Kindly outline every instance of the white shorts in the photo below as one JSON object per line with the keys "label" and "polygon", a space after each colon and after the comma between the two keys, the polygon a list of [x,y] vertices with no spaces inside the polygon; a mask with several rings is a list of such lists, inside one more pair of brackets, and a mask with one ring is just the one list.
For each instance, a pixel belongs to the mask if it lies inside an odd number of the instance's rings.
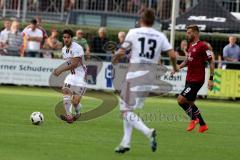
{"label": "white shorts", "polygon": [[153,83],[150,81],[154,78],[150,77],[151,80],[149,80],[148,71],[136,71],[134,72],[128,72],[126,76],[126,78],[121,88],[120,101],[120,110],[123,111],[129,110],[133,110],[137,108],[141,108],[144,106],[144,102],[149,93],[149,92],[147,89],[145,90],[146,87],[144,87],[145,85]]}
{"label": "white shorts", "polygon": [[64,83],[63,89],[64,88],[68,88],[72,93],[73,94],[81,96],[84,95],[85,92],[87,88],[87,82],[85,81],[85,77],[82,75],[76,75],[70,74],[65,78]]}

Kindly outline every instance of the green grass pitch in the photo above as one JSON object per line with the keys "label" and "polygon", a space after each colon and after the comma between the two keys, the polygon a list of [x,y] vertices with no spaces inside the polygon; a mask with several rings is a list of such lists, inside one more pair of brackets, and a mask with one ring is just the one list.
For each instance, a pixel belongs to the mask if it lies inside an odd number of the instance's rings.
{"label": "green grass pitch", "polygon": [[[61,160],[59,159],[69,160],[147,160],[218,160],[222,159],[233,160],[239,159],[240,147],[240,128],[239,121],[240,107],[237,102],[223,101],[197,100],[197,104],[201,110],[205,119],[209,126],[209,130],[203,134],[198,133],[196,129],[190,133],[185,131],[188,121],[184,115],[183,111],[178,106],[175,98],[148,98],[145,104],[144,109],[136,111],[145,119],[147,125],[157,129],[158,149],[155,153],[151,153],[148,140],[140,133],[134,129],[131,147],[131,151],[123,155],[114,154],[114,149],[119,143],[122,137],[122,122],[119,116],[118,107],[111,112],[99,118],[85,122],[78,122],[70,125],[60,120],[55,116],[54,107],[62,98],[60,94],[50,89],[42,88],[0,86],[0,160]],[[45,122],[39,126],[32,125],[29,119],[30,114],[35,111],[39,111],[43,113],[45,117]],[[102,101],[89,97],[85,97],[82,103],[84,106],[83,112],[89,110],[97,106]],[[156,116],[148,119],[146,114],[153,114]],[[100,95],[100,92],[95,93]]]}

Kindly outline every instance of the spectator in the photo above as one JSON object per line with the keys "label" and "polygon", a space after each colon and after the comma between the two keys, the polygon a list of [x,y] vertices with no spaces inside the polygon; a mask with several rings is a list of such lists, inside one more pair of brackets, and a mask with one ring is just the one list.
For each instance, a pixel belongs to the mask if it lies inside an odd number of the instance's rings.
{"label": "spectator", "polygon": [[76,1],[74,0],[65,0],[65,4],[64,7],[65,5],[65,10],[70,11],[75,8]]}
{"label": "spectator", "polygon": [[83,39],[83,34],[84,34],[82,30],[80,29],[79,28],[76,32],[76,36],[74,38],[73,36],[73,41],[74,41],[80,45],[81,45],[84,50],[84,51],[86,55],[87,60],[90,59],[90,48],[86,39],[84,37]]}
{"label": "spectator", "polygon": [[180,47],[177,47],[175,51],[176,55],[181,57],[181,60],[178,60],[177,63],[180,64],[183,62],[183,57],[182,59],[183,56],[186,57],[188,53],[187,52],[188,45],[187,40],[182,40],[180,44]]}
{"label": "spectator", "polygon": [[[116,48],[117,51],[122,45],[125,39],[126,34],[124,33],[126,32],[120,31],[118,34],[118,42],[119,42]],[[127,49],[126,54],[127,56],[119,61],[122,63],[123,62],[124,63],[128,62],[128,61],[130,57],[130,51],[128,50]]]}
{"label": "spectator", "polygon": [[141,4],[140,5],[141,1],[139,0],[128,0],[127,5],[128,14],[129,13],[136,13],[138,10]]}
{"label": "spectator", "polygon": [[[235,63],[239,61],[240,57],[240,47],[236,44],[237,38],[234,36],[230,36],[229,39],[229,44],[224,47],[223,51],[223,55],[224,61],[231,62],[235,62]],[[227,64],[226,68],[229,69],[240,69],[240,66],[237,64],[233,64],[229,63],[231,64]]]}
{"label": "spectator", "polygon": [[42,32],[43,36],[43,39],[41,43],[42,45],[46,42],[45,41],[48,37],[47,33],[43,26],[42,25],[42,20],[40,16],[35,16],[35,18],[37,22],[37,26],[43,33]]}
{"label": "spectator", "polygon": [[[106,28],[102,27],[100,28],[99,28],[98,32],[98,36],[93,38],[92,49],[94,53],[106,53],[103,49],[104,44],[110,40],[106,37]],[[97,56],[103,60],[107,60],[106,57],[107,56]]]}
{"label": "spectator", "polygon": [[5,48],[6,47],[6,43],[8,36],[9,32],[10,34],[11,28],[11,21],[9,19],[5,19],[4,22],[4,30],[1,31],[0,38],[0,48]]}
{"label": "spectator", "polygon": [[187,56],[187,51],[188,45],[187,40],[182,40],[180,44],[180,45],[181,46],[176,48],[176,52],[177,56]]}
{"label": "spectator", "polygon": [[36,21],[35,19],[31,21],[30,28],[25,29],[24,34],[24,35],[26,42],[26,50],[25,50],[27,58],[28,57],[41,57],[40,50],[41,43],[43,38],[43,32],[38,28],[37,27],[37,19]]}
{"label": "spectator", "polygon": [[56,50],[60,50],[62,47],[62,43],[57,39],[58,35],[58,33],[56,29],[52,29],[50,37],[48,37],[44,44],[43,49],[45,49],[47,50],[44,50],[43,55],[44,58],[53,58],[54,56],[54,52],[52,51]]}
{"label": "spectator", "polygon": [[13,21],[11,26],[11,30],[8,34],[7,43],[7,55],[16,56],[20,56],[20,52],[22,48],[23,38],[22,40],[22,35],[19,29],[20,27],[20,25],[18,21]]}
{"label": "spectator", "polygon": [[[42,24],[42,20],[40,16],[35,16],[35,20],[37,21],[37,28],[41,30],[42,32],[43,38],[41,44],[41,48],[42,48],[45,42],[45,41],[48,37],[46,30],[43,28]],[[28,25],[28,26],[24,28],[23,32],[24,34],[25,30],[31,28],[31,25]]]}
{"label": "spectator", "polygon": [[146,11],[147,7],[145,3],[141,3],[140,8],[137,13],[139,15],[141,15],[144,11],[145,9]]}
{"label": "spectator", "polygon": [[156,13],[158,17],[159,15],[160,19],[166,19],[170,18],[171,14],[171,8],[172,4],[171,1],[167,0],[158,0],[157,10]]}

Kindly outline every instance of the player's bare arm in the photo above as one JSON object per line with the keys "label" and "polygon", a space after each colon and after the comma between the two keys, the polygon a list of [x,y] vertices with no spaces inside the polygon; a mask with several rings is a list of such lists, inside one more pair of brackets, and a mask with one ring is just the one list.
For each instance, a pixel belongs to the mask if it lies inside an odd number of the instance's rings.
{"label": "player's bare arm", "polygon": [[215,59],[214,54],[215,53],[211,52],[211,56],[212,56],[211,60],[209,61],[210,71],[210,75],[208,83],[208,89],[211,90],[212,90],[214,85],[213,81],[214,71],[215,66],[214,59]]}
{"label": "player's bare arm", "polygon": [[126,49],[122,48],[119,48],[117,52],[113,55],[112,59],[112,63],[115,64],[119,62],[119,60],[123,58],[126,52]]}
{"label": "player's bare arm", "polygon": [[188,58],[187,60],[187,56],[184,61],[179,65],[179,69],[181,69],[187,66]]}
{"label": "player's bare arm", "polygon": [[179,66],[177,65],[176,56],[176,55],[173,49],[170,50],[166,52],[168,53],[168,54],[173,67],[172,75],[173,73],[174,75],[174,73],[179,71]]}
{"label": "player's bare arm", "polygon": [[55,76],[58,76],[62,73],[69,70],[73,70],[73,69],[77,68],[80,63],[82,59],[81,57],[74,57],[76,58],[71,58],[71,60],[67,62],[62,65],[61,65],[57,68],[55,69],[53,73],[54,73]]}

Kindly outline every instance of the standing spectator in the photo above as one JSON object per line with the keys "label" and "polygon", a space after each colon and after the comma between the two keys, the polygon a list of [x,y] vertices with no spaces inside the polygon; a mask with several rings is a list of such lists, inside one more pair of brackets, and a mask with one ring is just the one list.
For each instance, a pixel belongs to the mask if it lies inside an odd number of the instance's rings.
{"label": "standing spectator", "polygon": [[80,45],[81,45],[84,50],[84,51],[86,55],[87,60],[90,59],[90,48],[86,39],[84,37],[83,39],[83,34],[84,34],[82,30],[80,29],[79,28],[76,32],[76,36],[74,38],[73,36],[73,41],[74,41]]}
{"label": "standing spectator", "polygon": [[145,3],[141,3],[140,8],[137,13],[139,15],[141,15],[144,11],[145,10],[147,9],[147,5]]}
{"label": "standing spectator", "polygon": [[[98,32],[98,36],[93,38],[93,40],[92,49],[94,53],[106,53],[103,49],[104,44],[110,40],[106,37],[106,28],[102,27],[100,28],[99,28]],[[106,56],[97,56],[103,60],[106,60]]]}
{"label": "standing spectator", "polygon": [[[42,32],[43,40],[42,38],[41,47],[42,48],[45,42],[45,41],[48,37],[46,30],[43,28],[42,24],[42,20],[40,16],[36,16],[34,17],[37,22],[37,28],[41,30]],[[28,25],[28,26],[24,28],[23,32],[24,34],[25,30],[31,28],[31,25]]]}
{"label": "standing spectator", "polygon": [[30,28],[26,29],[25,28],[24,34],[26,41],[26,50],[25,50],[27,58],[28,57],[41,57],[40,50],[40,48],[43,37],[42,31],[38,28],[37,27],[37,23],[36,19],[35,19],[31,21]]}
{"label": "standing spectator", "polygon": [[23,38],[22,40],[22,35],[19,29],[20,27],[20,25],[18,21],[13,21],[11,26],[11,30],[8,35],[7,42],[6,41],[7,45],[7,55],[16,56],[20,56],[20,52],[22,48]]}
{"label": "standing spectator", "polygon": [[37,28],[38,28],[42,31],[43,37],[43,39],[41,43],[41,46],[44,46],[42,45],[46,42],[45,41],[48,37],[47,33],[43,26],[42,25],[42,20],[40,16],[35,16],[35,18],[37,22]]}
{"label": "standing spectator", "polygon": [[45,42],[44,47],[43,45],[43,49],[47,49],[43,52],[43,57],[46,58],[53,58],[54,56],[54,55],[53,51],[56,50],[60,50],[62,47],[62,43],[57,39],[58,35],[58,33],[56,29],[52,29],[50,37],[48,37],[48,38]]}
{"label": "standing spectator", "polygon": [[5,47],[8,36],[9,32],[10,34],[11,28],[11,21],[9,19],[5,19],[4,22],[4,30],[1,31],[0,38],[0,48],[4,48]]}
{"label": "standing spectator", "polygon": [[75,8],[76,2],[75,0],[65,0],[65,4],[64,7],[65,5],[65,10],[70,11]]}
{"label": "standing spectator", "polygon": [[[224,61],[231,62],[238,62],[240,58],[240,47],[236,44],[237,38],[234,36],[230,36],[229,39],[229,44],[224,47],[223,51],[223,55]],[[240,69],[240,66],[237,64],[227,64],[226,68],[229,69]]]}
{"label": "standing spectator", "polygon": [[171,1],[167,0],[158,0],[157,10],[156,12],[158,13],[156,13],[158,17],[159,15],[160,19],[166,19],[170,18],[171,14],[171,8],[172,4]]}

